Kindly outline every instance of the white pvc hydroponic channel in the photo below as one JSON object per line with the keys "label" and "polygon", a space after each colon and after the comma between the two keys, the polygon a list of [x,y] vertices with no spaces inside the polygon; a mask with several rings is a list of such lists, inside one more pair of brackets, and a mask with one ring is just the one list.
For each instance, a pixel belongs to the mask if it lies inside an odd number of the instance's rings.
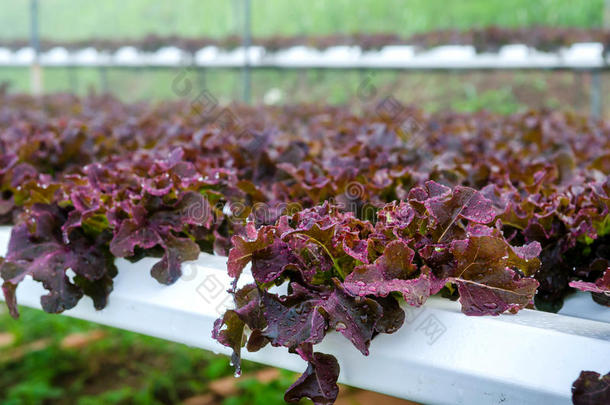
{"label": "white pvc hydroponic channel", "polygon": [[[297,46],[275,51],[271,51],[259,46],[253,46],[246,49],[242,47],[231,50],[211,46],[205,47],[193,54],[176,47],[165,47],[153,52],[144,52],[130,46],[123,47],[114,52],[103,51],[90,48],[70,51],[62,47],[56,47],[40,54],[39,63],[45,67],[163,67],[190,66],[216,68],[242,68],[246,63],[252,68],[321,69],[395,69],[418,70],[445,70],[548,69],[574,69],[593,70],[606,69],[610,61],[610,56],[604,54],[603,43],[577,43],[554,52],[545,52],[520,44],[502,46],[497,52],[477,53],[473,46],[461,45],[450,45],[421,50],[417,47],[405,45],[385,46],[378,50],[364,50],[357,46],[335,46],[320,50],[303,46]],[[35,49],[28,47],[16,50],[0,47],[0,67],[24,67],[35,62]]]}
{"label": "white pvc hydroponic channel", "polygon": [[[336,355],[341,367],[340,381],[346,384],[429,404],[571,404],[571,385],[582,369],[607,373],[610,365],[610,310],[594,303],[587,294],[577,294],[569,299],[559,315],[523,309],[516,315],[503,315],[499,317],[468,317],[462,314],[457,303],[433,297],[421,309],[405,308],[407,316],[405,324],[396,334],[376,336],[371,345],[370,356],[364,357],[340,334],[330,333],[316,350]],[[156,259],[144,259],[134,264],[122,259],[117,260],[119,271],[107,307],[101,311],[94,310],[90,298],[84,298],[75,308],[64,313],[66,315],[186,344],[219,353],[228,353],[227,349],[211,339],[210,332],[214,321],[232,301],[226,291],[230,281],[225,269],[226,258],[202,254],[198,260],[184,265],[184,276],[172,286],[162,286],[149,276],[149,270]],[[299,372],[305,370],[305,364],[298,356],[289,354],[286,349],[268,347],[256,353],[243,352],[243,358]],[[46,293],[41,285],[28,278],[18,287],[17,294],[19,304],[40,309],[40,296]],[[6,253],[10,231],[10,227],[0,227],[0,256]]]}

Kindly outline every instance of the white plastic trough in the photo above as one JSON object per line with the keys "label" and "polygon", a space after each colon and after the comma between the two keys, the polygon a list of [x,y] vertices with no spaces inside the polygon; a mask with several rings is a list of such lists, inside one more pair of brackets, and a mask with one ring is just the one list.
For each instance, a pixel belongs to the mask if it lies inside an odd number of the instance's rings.
{"label": "white plastic trough", "polygon": [[[340,334],[330,333],[316,350],[337,355],[341,368],[340,381],[346,384],[428,404],[571,404],[571,385],[582,369],[607,373],[610,366],[610,311],[594,303],[586,293],[569,298],[559,315],[528,310],[498,317],[468,317],[462,314],[457,303],[433,297],[420,309],[406,308],[406,323],[396,334],[376,336],[371,345],[370,356],[364,357]],[[230,281],[225,269],[225,258],[202,254],[198,261],[185,264],[183,277],[172,286],[162,286],[150,277],[149,270],[155,259],[144,259],[134,264],[122,259],[117,260],[119,272],[107,307],[101,311],[94,310],[90,298],[84,298],[73,310],[65,311],[65,315],[186,344],[219,353],[228,353],[227,349],[210,338],[213,321],[232,303],[226,291]],[[267,347],[256,353],[242,352],[245,359],[300,372],[305,369],[305,364],[298,356],[289,354],[286,349]],[[17,296],[21,305],[40,309],[39,297],[45,293],[40,283],[27,279],[18,287]],[[8,243],[10,228],[0,226],[0,254],[4,254]]]}
{"label": "white plastic trough", "polygon": [[[296,46],[276,51],[271,51],[259,46],[251,46],[247,53],[247,63],[253,68],[322,69],[393,69],[416,70],[496,70],[519,69],[573,69],[594,70],[607,68],[610,61],[610,56],[604,54],[602,43],[577,43],[554,52],[545,52],[523,45],[516,44],[503,46],[497,52],[477,53],[472,45],[446,45],[423,50],[414,46],[404,45],[385,46],[378,50],[364,50],[357,46],[334,46],[321,50],[303,46]],[[60,46],[40,54],[40,65],[50,67],[70,67],[89,66],[112,67],[165,67],[191,65],[206,68],[241,68],[246,62],[246,51],[242,46],[231,50],[210,46],[201,49],[193,54],[175,47],[166,47],[153,52],[144,52],[126,45],[115,52],[98,51],[87,48],[71,52]],[[27,47],[14,51],[4,48],[0,48],[0,67],[29,66],[35,59],[33,48]]]}

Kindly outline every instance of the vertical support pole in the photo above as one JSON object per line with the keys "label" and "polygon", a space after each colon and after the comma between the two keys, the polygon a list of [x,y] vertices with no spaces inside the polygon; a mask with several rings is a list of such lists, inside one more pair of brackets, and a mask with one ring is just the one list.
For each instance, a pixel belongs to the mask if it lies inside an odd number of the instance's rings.
{"label": "vertical support pole", "polygon": [[243,100],[246,104],[250,103],[251,97],[251,74],[249,53],[251,45],[251,0],[243,0],[244,4],[244,16],[243,39],[244,59],[244,63],[242,69]]}
{"label": "vertical support pole", "polygon": [[[597,104],[595,110],[593,107],[593,99],[592,102],[592,111],[593,115],[597,118],[602,118],[603,112],[603,94],[602,90],[603,82],[603,77],[604,69],[593,72],[594,76],[592,80],[592,99],[595,95]],[[604,0],[603,6],[602,23],[604,29],[610,29],[610,0]],[[605,53],[604,56],[605,59]]]}
{"label": "vertical support pole", "polygon": [[71,67],[67,67],[68,79],[70,89],[71,93],[76,94],[78,90],[78,83],[77,68],[74,66],[69,66]]}
{"label": "vertical support pole", "polygon": [[108,94],[109,92],[109,87],[107,71],[107,67],[105,66],[100,66],[99,69],[100,76],[101,90],[103,94]]}
{"label": "vertical support pole", "polygon": [[602,114],[602,102],[601,97],[602,91],[601,87],[602,87],[601,71],[596,69],[591,72],[591,87],[590,92],[591,114],[595,119],[600,119]]}
{"label": "vertical support pole", "polygon": [[202,67],[201,68],[197,68],[195,67],[197,73],[199,88],[202,89],[206,89],[207,80],[206,79],[206,69]]}
{"label": "vertical support pole", "polygon": [[30,68],[30,90],[33,95],[38,96],[42,94],[43,87],[42,74],[42,69],[40,65],[40,45],[39,36],[38,15],[39,11],[38,0],[30,0],[30,44],[34,52],[34,59]]}

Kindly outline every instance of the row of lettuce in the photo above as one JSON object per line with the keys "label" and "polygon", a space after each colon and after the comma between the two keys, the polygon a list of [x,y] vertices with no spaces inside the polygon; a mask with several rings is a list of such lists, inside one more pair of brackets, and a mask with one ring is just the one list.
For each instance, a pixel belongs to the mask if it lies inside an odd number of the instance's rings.
{"label": "row of lettuce", "polygon": [[[0,113],[0,223],[13,226],[7,255],[0,260],[3,291],[12,314],[18,316],[15,290],[27,275],[42,283],[48,293],[40,298],[45,311],[57,313],[73,307],[86,294],[100,310],[111,298],[116,256],[135,261],[147,255],[160,258],[149,271],[158,282],[172,285],[181,275],[181,264],[207,252],[228,256],[228,273],[236,280],[233,289],[236,305],[217,321],[212,336],[233,349],[233,361],[238,369],[241,347],[254,351],[268,345],[285,347],[308,361],[308,369],[285,394],[290,402],[306,396],[318,403],[332,403],[337,395],[338,363],[333,356],[312,350],[331,329],[340,332],[366,356],[373,336],[398,330],[405,319],[400,304],[419,306],[435,293],[459,302],[466,315],[498,315],[527,307],[557,312],[565,296],[577,289],[590,291],[596,303],[610,304],[610,125],[564,112],[530,112],[509,116],[446,113],[431,115],[384,100],[355,115],[348,107],[307,106],[263,107],[228,106],[202,110],[187,102],[126,105],[107,97],[46,96],[40,99],[2,94]],[[235,288],[245,266],[250,265],[254,283]],[[282,295],[275,287],[285,285]]]}
{"label": "row of lettuce", "polygon": [[[251,45],[263,47],[268,50],[275,51],[297,46],[305,46],[322,50],[334,46],[357,46],[365,50],[377,50],[386,46],[411,45],[424,49],[446,45],[472,45],[480,52],[494,52],[504,45],[517,44],[524,44],[542,51],[556,51],[574,44],[594,42],[603,44],[606,50],[610,44],[610,31],[598,28],[557,27],[545,26],[512,28],[506,27],[491,26],[482,28],[472,28],[468,30],[449,29],[424,32],[405,37],[392,33],[374,33],[334,34],[322,36],[301,35],[285,36],[254,37]],[[80,50],[92,47],[100,51],[114,52],[123,47],[130,46],[145,52],[151,52],[171,46],[193,53],[210,46],[231,50],[242,46],[243,38],[237,34],[219,38],[167,36],[151,34],[141,38],[125,39],[108,39],[92,38],[87,40],[67,41],[44,39],[40,42],[41,50],[46,51],[56,47],[63,47],[69,50]],[[30,46],[29,39],[0,40],[0,47],[16,50]]]}

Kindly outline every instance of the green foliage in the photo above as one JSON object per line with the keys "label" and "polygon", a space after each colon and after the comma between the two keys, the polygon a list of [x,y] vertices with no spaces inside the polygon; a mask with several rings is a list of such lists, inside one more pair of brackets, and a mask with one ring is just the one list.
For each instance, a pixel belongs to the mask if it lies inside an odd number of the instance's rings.
{"label": "green foliage", "polygon": [[[489,25],[514,26],[530,26],[534,25],[599,27],[602,23],[603,0],[591,0],[576,2],[569,0],[462,0],[458,1],[436,0],[361,0],[355,3],[351,0],[312,0],[304,2],[285,0],[252,0],[252,27],[254,35],[281,35],[368,32],[395,32],[403,35],[435,29],[479,27]],[[242,27],[240,20],[241,11],[234,6],[241,6],[241,1],[185,0],[130,0],[80,1],[77,8],[74,0],[46,0],[40,2],[40,30],[43,37],[62,39],[71,39],[96,37],[119,38],[142,36],[153,32],[162,35],[212,36],[217,37],[239,33]],[[0,38],[22,38],[29,36],[29,1],[0,0]]]}
{"label": "green foliage", "polygon": [[[245,378],[237,384],[243,391],[240,395],[227,398],[222,405],[281,405],[285,404],[284,399],[284,393],[293,382],[295,378],[294,373],[283,371],[280,376],[280,378],[269,383],[263,383],[251,378]],[[304,403],[309,403],[311,402],[301,401]]]}
{"label": "green foliage", "polygon": [[511,86],[505,86],[495,89],[485,90],[481,92],[477,91],[476,87],[470,85],[464,87],[465,93],[465,97],[455,99],[452,103],[452,109],[457,111],[466,112],[476,112],[482,110],[486,110],[503,114],[510,114],[518,112],[521,106],[515,98]]}
{"label": "green foliage", "polygon": [[[0,315],[0,333],[12,333],[16,338],[14,344],[0,349],[0,405],[37,405],[43,403],[89,405],[123,404],[138,405],[178,403],[188,397],[207,393],[210,380],[232,375],[233,371],[226,357],[214,355],[202,350],[133,333],[105,327],[64,316],[50,315],[38,310],[20,308],[21,318],[16,322],[2,308]],[[107,336],[79,350],[61,349],[59,344],[64,337],[73,333],[81,333],[102,328]],[[43,349],[26,352],[23,358],[16,361],[7,361],[4,357],[27,344],[42,339],[50,339],[50,345]],[[281,398],[289,380],[285,378],[278,383],[273,383],[256,396]],[[250,372],[260,368],[257,364],[244,362],[244,371]]]}

